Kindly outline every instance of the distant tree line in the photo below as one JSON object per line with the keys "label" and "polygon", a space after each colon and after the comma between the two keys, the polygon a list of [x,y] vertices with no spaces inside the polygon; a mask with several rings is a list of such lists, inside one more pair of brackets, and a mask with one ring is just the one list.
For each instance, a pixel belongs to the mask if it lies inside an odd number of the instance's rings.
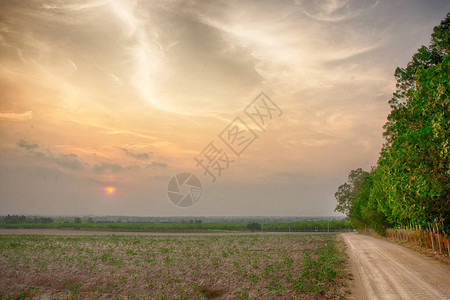
{"label": "distant tree line", "polygon": [[411,228],[434,229],[450,234],[450,117],[449,94],[449,34],[450,14],[447,14],[447,18],[434,28],[430,45],[421,47],[413,56],[406,68],[397,68],[395,72],[396,90],[389,102],[391,110],[384,128],[385,141],[376,166],[369,171],[365,171],[360,168],[350,172],[347,182],[340,186],[335,195],[338,202],[336,210],[347,215],[354,226],[361,227],[370,227],[383,235],[386,228]]}
{"label": "distant tree line", "polygon": [[202,222],[202,220],[192,219],[188,220],[184,220],[180,222],[183,224],[187,223],[190,224],[201,224]]}
{"label": "distant tree line", "polygon": [[26,223],[43,224],[53,223],[53,219],[49,217],[32,217],[21,215],[9,215],[9,214],[6,216],[0,217],[0,223],[11,224],[22,224]]}
{"label": "distant tree line", "polygon": [[21,216],[20,218],[14,220],[13,223],[4,223],[4,217],[0,217],[0,227],[7,228],[66,228],[112,230],[137,231],[164,232],[181,232],[214,230],[245,231],[285,232],[308,232],[345,231],[352,230],[349,220],[345,219],[336,220],[310,221],[304,221],[284,223],[266,223],[252,222],[248,223],[238,222],[194,223],[162,223],[116,222],[110,223],[90,221],[88,218],[86,222],[79,217],[75,217],[72,221],[54,219],[51,223],[40,223],[41,218],[34,218]]}

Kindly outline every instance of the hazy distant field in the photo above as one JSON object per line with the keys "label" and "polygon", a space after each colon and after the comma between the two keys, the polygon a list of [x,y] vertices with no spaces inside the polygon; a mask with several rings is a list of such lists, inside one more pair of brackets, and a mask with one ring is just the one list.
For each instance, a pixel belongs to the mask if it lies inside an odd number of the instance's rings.
{"label": "hazy distant field", "polygon": [[115,298],[177,299],[239,298],[286,298],[313,299],[319,294],[331,299],[344,297],[346,272],[340,235],[309,235],[279,234],[274,235],[182,235],[160,236],[112,235],[69,236],[43,235],[0,235],[0,295],[14,299],[31,297],[58,298],[97,298],[102,297]]}
{"label": "hazy distant field", "polygon": [[[57,221],[50,223],[34,223],[31,217],[28,223],[7,223],[3,222],[0,216],[0,228],[20,228],[31,229],[35,228],[40,229],[46,228],[67,229],[107,230],[114,231],[137,231],[160,232],[201,232],[221,230],[234,231],[251,231],[247,228],[248,222],[231,222],[191,223],[169,223],[163,224],[148,222],[144,223],[134,222],[129,222],[123,223],[119,222],[107,223],[93,223],[83,222],[81,223]],[[279,223],[281,222],[260,223],[263,231],[283,232],[294,231],[302,232],[303,231],[307,232],[346,231],[353,229],[347,219],[340,220],[300,221]]]}

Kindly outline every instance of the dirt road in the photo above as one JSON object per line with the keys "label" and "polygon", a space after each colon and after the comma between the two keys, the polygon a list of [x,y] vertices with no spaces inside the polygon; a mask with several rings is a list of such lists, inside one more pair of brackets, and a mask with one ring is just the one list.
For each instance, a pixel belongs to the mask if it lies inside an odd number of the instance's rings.
{"label": "dirt road", "polygon": [[354,299],[450,299],[450,267],[446,265],[394,243],[371,237],[354,233],[343,234],[344,239],[347,243],[352,265],[352,271],[355,277],[353,292]]}

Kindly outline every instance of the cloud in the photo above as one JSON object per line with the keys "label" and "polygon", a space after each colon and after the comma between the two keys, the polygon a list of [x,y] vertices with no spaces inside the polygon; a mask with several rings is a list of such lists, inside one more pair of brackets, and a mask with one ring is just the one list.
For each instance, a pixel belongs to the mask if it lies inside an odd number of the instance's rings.
{"label": "cloud", "polygon": [[97,172],[110,171],[117,172],[122,170],[123,168],[119,164],[104,162],[102,162],[102,163],[94,165],[92,168],[93,171]]}
{"label": "cloud", "polygon": [[33,151],[33,150],[38,148],[39,146],[37,144],[33,144],[29,143],[26,141],[22,139],[21,139],[17,141],[17,146],[25,149],[29,151]]}
{"label": "cloud", "polygon": [[74,171],[78,171],[83,169],[83,165],[82,164],[78,158],[79,157],[75,154],[69,153],[71,154],[54,154],[49,151],[50,155],[48,157],[52,160],[57,164],[63,167]]}
{"label": "cloud", "polygon": [[[122,1],[91,0],[84,1],[0,1],[0,91],[0,132],[3,136],[2,153],[6,157],[0,165],[35,166],[52,168],[67,176],[67,184],[43,185],[40,180],[32,184],[20,179],[31,177],[21,174],[12,179],[10,172],[2,172],[1,189],[16,185],[8,204],[19,209],[16,199],[26,192],[29,202],[21,206],[32,211],[32,202],[41,210],[61,207],[61,214],[85,209],[89,213],[96,204],[100,213],[118,212],[166,214],[178,213],[169,203],[159,202],[165,197],[169,170],[175,166],[189,172],[199,172],[191,158],[237,116],[260,91],[265,91],[285,113],[245,154],[245,158],[225,172],[218,188],[206,190],[203,200],[191,213],[219,214],[306,214],[310,212],[333,213],[335,201],[333,195],[337,186],[345,180],[347,171],[360,166],[366,168],[375,163],[383,142],[382,128],[389,110],[388,101],[396,85],[392,73],[396,66],[404,66],[419,46],[429,42],[430,32],[450,8],[448,1],[399,1],[356,0],[222,1]],[[102,187],[118,183],[122,184],[121,203],[106,207],[101,199]],[[89,184],[78,184],[82,178],[109,181],[97,185],[97,195]],[[140,197],[145,205],[129,205]],[[53,176],[42,171],[34,177]],[[124,189],[130,182],[134,191]],[[228,182],[229,178],[241,183]]]}
{"label": "cloud", "polygon": [[310,1],[298,0],[294,3],[302,8],[302,12],[309,17],[319,21],[326,22],[337,22],[342,21],[353,18],[361,13],[366,10],[372,9],[378,5],[379,0],[368,0],[364,1],[360,0],[336,0],[314,1]]}
{"label": "cloud", "polygon": [[69,169],[74,171],[78,171],[83,169],[83,165],[76,154],[71,153],[67,154],[61,153],[54,153],[50,150],[41,151],[34,152],[35,149],[40,147],[36,144],[32,144],[22,139],[17,141],[17,146],[25,149],[35,154],[35,157],[43,159],[49,161],[51,161],[64,168]]}
{"label": "cloud", "polygon": [[126,44],[130,70],[128,77],[130,82],[139,95],[149,103],[163,111],[186,115],[208,113],[212,110],[220,109],[225,105],[230,105],[229,101],[238,102],[240,97],[249,93],[254,86],[261,83],[263,79],[255,69],[257,61],[252,54],[252,49],[238,44],[226,38],[220,30],[199,21],[193,12],[201,9],[202,3],[177,1],[168,1],[149,4],[148,2],[117,1],[110,3],[109,9],[114,15],[114,21],[119,23],[117,35],[124,35],[123,39],[131,42]]}
{"label": "cloud", "polygon": [[149,159],[152,152],[135,152],[130,150],[126,148],[118,148],[125,152],[125,154],[133,158],[141,160],[145,160]]}
{"label": "cloud", "polygon": [[33,117],[33,114],[31,110],[23,113],[18,113],[4,112],[0,112],[0,119],[2,119],[14,121],[22,121],[30,119]]}
{"label": "cloud", "polygon": [[68,169],[74,171],[79,171],[83,169],[83,165],[76,154],[71,153],[67,154],[61,153],[54,153],[50,150],[46,150],[46,152],[42,152],[40,151],[35,153],[35,156],[55,163],[60,166],[66,169]]}
{"label": "cloud", "polygon": [[97,164],[92,167],[92,170],[99,173],[107,171],[115,172],[126,171],[135,171],[140,169],[141,167],[138,165],[122,166],[116,163],[102,162],[98,164]]}
{"label": "cloud", "polygon": [[[34,151],[39,148],[39,145],[30,143],[23,139],[17,140],[17,146],[25,149],[33,153],[35,157],[48,161],[53,162],[62,167],[74,171],[79,171],[83,169],[83,163],[76,154],[72,153],[64,154],[66,153],[55,153],[48,149],[41,151]],[[112,171],[116,172],[124,170],[138,170],[142,167],[138,165],[133,165],[125,167],[115,163],[102,162],[91,167],[94,172]],[[122,150],[128,155],[134,158],[142,160],[149,159],[151,152],[147,153],[141,152],[133,152],[125,148],[119,148]],[[147,164],[145,168],[166,168],[167,164],[160,162],[152,162],[151,164]]]}
{"label": "cloud", "polygon": [[146,168],[158,168],[156,167],[162,168],[166,168],[167,166],[167,164],[166,163],[153,161],[153,162],[150,163],[152,164],[148,164],[147,163]]}
{"label": "cloud", "polygon": [[35,156],[39,158],[45,158],[46,156],[46,154],[44,152],[38,151],[39,152],[35,152]]}

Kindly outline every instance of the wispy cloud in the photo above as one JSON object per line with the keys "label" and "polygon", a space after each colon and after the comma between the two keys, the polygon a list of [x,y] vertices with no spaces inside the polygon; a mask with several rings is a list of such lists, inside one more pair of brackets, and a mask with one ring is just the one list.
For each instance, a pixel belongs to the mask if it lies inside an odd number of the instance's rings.
{"label": "wispy cloud", "polygon": [[371,9],[377,6],[379,0],[335,0],[314,1],[302,0],[294,0],[295,4],[299,6],[304,14],[311,18],[319,21],[328,22],[337,22],[347,20],[356,16],[367,9]]}
{"label": "wispy cloud", "polygon": [[68,59],[68,63],[75,69],[73,70],[78,70],[78,67],[77,66],[72,60]]}
{"label": "wispy cloud", "polygon": [[153,82],[162,66],[163,53],[159,47],[160,43],[158,39],[159,35],[156,29],[157,27],[152,24],[147,24],[153,20],[145,20],[137,16],[136,11],[136,3],[132,1],[115,1],[110,3],[111,10],[117,19],[121,21],[124,30],[127,37],[135,41],[133,44],[129,45],[129,51],[134,69],[134,73],[132,77],[132,83],[137,90],[141,93],[142,97],[155,106],[162,109],[163,108],[150,85]]}
{"label": "wispy cloud", "polygon": [[167,168],[167,164],[163,162],[158,162],[155,161],[151,162],[152,163],[146,165],[146,168]]}
{"label": "wispy cloud", "polygon": [[15,121],[22,121],[30,119],[33,117],[33,113],[31,110],[23,113],[4,112],[0,112],[0,119]]}
{"label": "wispy cloud", "polygon": [[46,3],[42,4],[42,8],[50,10],[62,10],[75,11],[79,11],[87,9],[97,8],[103,6],[108,3],[108,1],[102,0],[91,0],[93,1],[88,1],[84,3],[80,1],[81,2],[73,3],[59,3],[54,5],[52,4]]}
{"label": "wispy cloud", "polygon": [[150,158],[151,152],[137,152],[130,150],[126,148],[118,148],[120,149],[127,155],[133,158],[140,160],[146,160]]}
{"label": "wispy cloud", "polygon": [[155,140],[155,137],[140,133],[127,130],[111,130],[104,133],[111,135],[128,135],[143,138],[153,140]]}
{"label": "wispy cloud", "polygon": [[[383,141],[382,128],[389,110],[388,100],[396,86],[392,74],[397,66],[404,66],[419,46],[428,43],[432,30],[450,9],[449,1],[305,0],[276,1],[262,0],[239,1],[235,0],[200,1],[77,0],[73,1],[0,1],[0,145],[3,158],[0,165],[54,168],[72,180],[96,178],[95,186],[67,183],[66,187],[54,186],[57,197],[69,187],[74,199],[101,199],[99,185],[120,183],[124,189],[119,193],[122,200],[114,205],[120,214],[124,208],[137,213],[173,213],[173,207],[161,200],[172,172],[196,172],[205,185],[205,193],[216,192],[221,195],[209,195],[212,200],[204,207],[202,201],[192,212],[215,215],[219,212],[252,213],[257,202],[258,211],[267,213],[278,212],[303,214],[304,203],[309,203],[323,214],[333,213],[334,204],[333,191],[349,169],[374,165]],[[220,188],[206,188],[207,179],[201,168],[196,168],[193,158],[229,124],[263,90],[285,112],[229,170],[223,171]],[[6,185],[1,177],[0,190],[11,189],[12,193],[0,199],[0,207],[4,207],[4,199],[16,199],[22,191],[29,191],[29,203],[35,201],[40,185]],[[278,176],[275,184],[249,187],[250,183],[281,173],[316,175],[303,185],[284,180],[293,176]],[[134,211],[130,202],[150,198],[154,202],[136,203]],[[58,199],[51,203],[65,207],[68,203]],[[218,146],[229,154],[230,149],[218,140]],[[124,190],[132,185],[135,192],[127,194]],[[331,174],[337,178],[331,183],[325,178]],[[43,188],[42,199],[52,194]],[[21,182],[21,175],[9,181]],[[256,130],[249,120],[249,127]]]}

